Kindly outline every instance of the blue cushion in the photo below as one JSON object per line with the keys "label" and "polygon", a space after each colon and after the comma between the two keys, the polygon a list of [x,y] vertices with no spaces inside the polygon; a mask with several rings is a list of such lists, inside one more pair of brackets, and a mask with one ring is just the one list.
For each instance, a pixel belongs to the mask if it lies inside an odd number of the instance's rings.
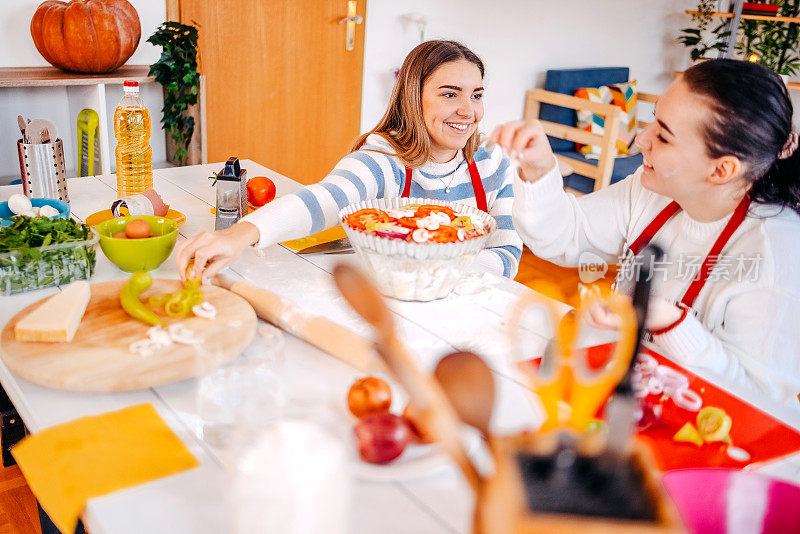
{"label": "blue cushion", "polygon": [[[615,183],[634,173],[638,167],[642,165],[643,157],[641,153],[631,156],[616,157],[615,159],[610,183]],[[575,173],[564,177],[564,185],[573,189],[585,193],[591,193],[594,189],[594,179]],[[589,163],[593,165],[597,165],[597,160],[586,159],[582,154],[574,150],[568,151],[557,152],[557,154]]]}
{"label": "blue cushion", "polygon": [[[546,70],[544,90],[565,94],[572,96],[577,89],[583,87],[594,87],[627,82],[629,78],[629,69],[625,67],[602,67],[594,68]],[[577,123],[577,117],[574,110],[548,104],[541,104],[539,119],[575,127]],[[566,140],[550,137],[550,142],[554,151],[565,151],[574,150],[575,144]]]}

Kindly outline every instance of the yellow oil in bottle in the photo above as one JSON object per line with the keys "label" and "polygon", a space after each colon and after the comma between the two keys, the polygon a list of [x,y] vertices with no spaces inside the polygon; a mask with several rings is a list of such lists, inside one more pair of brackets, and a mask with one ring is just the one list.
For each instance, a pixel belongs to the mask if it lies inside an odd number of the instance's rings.
{"label": "yellow oil in bottle", "polygon": [[115,152],[116,158],[117,192],[118,197],[138,194],[153,187],[152,170],[152,149],[149,143],[151,132],[151,121],[149,113],[144,103],[138,95],[138,86],[135,92],[126,86],[124,96],[114,114],[114,130],[117,141]]}

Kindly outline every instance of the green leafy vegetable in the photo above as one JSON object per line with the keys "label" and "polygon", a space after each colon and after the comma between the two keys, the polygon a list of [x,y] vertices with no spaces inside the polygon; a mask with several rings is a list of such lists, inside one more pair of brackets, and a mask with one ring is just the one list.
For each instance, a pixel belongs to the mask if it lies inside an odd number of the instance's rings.
{"label": "green leafy vegetable", "polygon": [[[11,294],[59,284],[65,284],[77,279],[88,279],[92,274],[96,261],[96,253],[92,243],[87,243],[94,235],[90,227],[70,219],[38,217],[15,216],[11,218],[14,224],[0,229],[0,294]],[[57,246],[74,242],[76,246]]]}

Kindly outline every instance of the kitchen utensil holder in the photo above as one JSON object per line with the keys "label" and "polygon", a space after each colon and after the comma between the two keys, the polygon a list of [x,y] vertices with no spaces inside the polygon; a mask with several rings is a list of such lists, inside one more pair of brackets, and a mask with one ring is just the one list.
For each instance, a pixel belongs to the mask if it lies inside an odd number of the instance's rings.
{"label": "kitchen utensil holder", "polygon": [[24,194],[31,198],[50,198],[69,202],[67,187],[63,147],[61,138],[49,143],[33,144],[26,144],[20,138],[17,143],[21,176]]}
{"label": "kitchen utensil holder", "polygon": [[[627,460],[640,474],[643,493],[651,504],[655,517],[650,519],[616,519],[612,517],[531,511],[528,506],[525,485],[518,461],[519,454],[546,454],[554,445],[554,433],[543,435],[525,433],[513,436],[494,436],[490,438],[489,448],[494,459],[495,473],[485,481],[481,492],[477,497],[473,534],[564,534],[578,532],[597,534],[680,534],[686,532],[677,509],[662,484],[660,475],[647,445],[635,439],[631,455]],[[587,450],[593,446],[590,440]]]}

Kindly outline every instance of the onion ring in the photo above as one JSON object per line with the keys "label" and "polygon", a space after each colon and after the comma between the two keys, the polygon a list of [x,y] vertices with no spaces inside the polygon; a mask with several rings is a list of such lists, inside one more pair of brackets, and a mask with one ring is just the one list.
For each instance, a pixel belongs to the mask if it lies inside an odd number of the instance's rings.
{"label": "onion ring", "polygon": [[682,388],[675,391],[671,398],[676,405],[689,411],[698,411],[701,407],[703,402],[701,396],[693,390],[686,388]]}
{"label": "onion ring", "polygon": [[650,377],[647,384],[649,392],[652,394],[659,395],[664,392],[664,386],[663,382],[659,379],[654,376]]}
{"label": "onion ring", "polygon": [[654,374],[663,384],[665,388],[676,390],[688,388],[689,380],[687,376],[667,366],[660,365],[655,369]]}
{"label": "onion ring", "polygon": [[639,370],[644,374],[650,374],[654,372],[659,365],[657,360],[652,356],[648,354],[639,353],[634,364],[634,369]]}

